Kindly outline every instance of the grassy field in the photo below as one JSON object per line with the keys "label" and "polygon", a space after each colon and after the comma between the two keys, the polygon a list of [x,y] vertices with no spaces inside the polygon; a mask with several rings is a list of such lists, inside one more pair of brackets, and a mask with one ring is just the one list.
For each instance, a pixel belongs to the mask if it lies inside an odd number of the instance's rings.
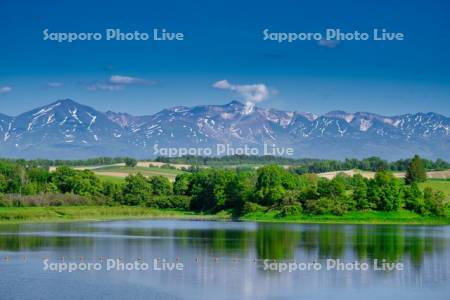
{"label": "grassy field", "polygon": [[[201,220],[232,220],[230,212],[222,212],[213,215],[209,214],[201,214],[192,212],[169,210],[161,210],[142,207],[116,206],[111,207],[103,206],[69,206],[65,207],[0,207],[0,223],[24,223],[47,222],[90,221],[126,219],[178,219]],[[447,217],[424,217],[409,211],[389,212],[354,212],[346,214],[342,216],[328,215],[313,216],[303,215],[281,218],[277,216],[279,212],[275,210],[267,212],[260,212],[247,214],[238,219],[242,221],[269,222],[292,223],[330,223],[353,224],[412,224],[435,225],[450,224],[450,211]]]}
{"label": "grassy field", "polygon": [[278,217],[278,211],[271,211],[267,212],[259,212],[247,214],[241,217],[241,220],[247,221],[270,222],[303,223],[318,223],[363,224],[412,224],[435,225],[450,224],[450,211],[447,217],[424,217],[413,212],[408,211],[390,212],[369,211],[365,212],[354,212],[348,213],[342,216],[330,215],[319,215],[315,216],[311,215],[303,215],[287,217]]}
{"label": "grassy field", "polygon": [[204,214],[199,214],[192,212],[169,210],[161,210],[142,207],[118,206],[109,207],[107,206],[66,206],[64,207],[0,207],[0,223],[21,223],[44,222],[86,221],[112,220],[117,219],[137,219],[146,218],[150,219],[167,218],[181,219],[204,220],[230,218],[225,214],[210,215]]}
{"label": "grassy field", "polygon": [[[176,176],[184,172],[181,168],[187,168],[191,165],[185,164],[169,164],[175,169],[161,168],[161,166],[168,165],[164,163],[147,161],[139,161],[135,168],[126,167],[124,163],[120,163],[111,165],[89,166],[78,166],[73,168],[80,170],[88,169],[100,176],[104,177],[103,179],[118,183],[122,182],[120,178],[123,178],[131,174],[141,173],[146,176],[153,176],[160,175],[168,178],[169,180],[174,181]],[[319,173],[316,175],[329,179],[334,178],[337,174],[342,173],[352,176],[356,174],[359,174],[367,178],[374,178],[375,172],[352,169],[353,170],[338,171]],[[450,170],[444,171],[431,171],[427,172],[427,175],[430,180],[443,180],[450,179]],[[243,164],[239,165],[231,165],[221,166],[221,167],[233,169],[239,167],[252,168],[257,169],[264,165],[260,164]],[[404,178],[406,172],[394,172],[394,176],[400,178]],[[290,165],[283,165],[284,169],[288,169]],[[50,170],[54,171],[57,167],[51,167]],[[437,187],[441,187],[445,184],[437,184]],[[208,168],[212,166],[201,166],[204,168]],[[118,178],[115,180],[112,178]]]}
{"label": "grassy field", "polygon": [[[152,167],[152,166],[156,167],[160,167],[168,164],[159,162],[149,161],[138,161],[137,166],[140,167]],[[173,167],[180,170],[184,168],[188,168],[192,165],[184,164],[170,164]]]}
{"label": "grassy field", "polygon": [[445,193],[447,197],[446,198],[449,202],[450,200],[450,180],[444,179],[428,179],[426,182],[422,183],[419,184],[421,188],[430,187],[434,190],[439,190]]}
{"label": "grassy field", "polygon": [[166,177],[170,180],[174,180],[177,175],[185,172],[177,169],[169,169],[156,167],[152,166],[148,167],[143,167],[135,166],[137,167],[115,166],[105,166],[92,170],[98,175],[106,177],[113,177],[122,178],[128,176],[129,174],[133,174],[140,173],[146,176],[154,176],[158,175]]}
{"label": "grassy field", "polygon": [[124,177],[113,176],[103,175],[97,175],[101,181],[105,182],[109,182],[119,184],[125,183],[125,181]]}
{"label": "grassy field", "polygon": [[[337,174],[342,173],[352,176],[356,174],[359,174],[367,178],[374,178],[375,176],[375,172],[359,170],[357,169],[352,169],[354,170],[336,171],[322,173],[318,173],[317,175],[328,179],[333,179]],[[445,179],[443,180],[450,178],[450,170],[445,170],[447,171],[433,171],[427,172],[427,177],[430,179]],[[398,178],[404,178],[405,176],[405,172],[394,172],[394,176]]]}

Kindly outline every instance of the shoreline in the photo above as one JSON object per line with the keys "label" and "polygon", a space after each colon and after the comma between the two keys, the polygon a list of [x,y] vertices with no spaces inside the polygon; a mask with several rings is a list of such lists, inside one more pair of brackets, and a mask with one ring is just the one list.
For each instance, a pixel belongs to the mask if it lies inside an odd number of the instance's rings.
{"label": "shoreline", "polygon": [[221,220],[221,215],[201,214],[188,211],[164,210],[140,207],[122,206],[60,206],[58,207],[0,207],[0,225],[9,224],[52,223],[83,222],[114,221],[114,220],[161,219],[198,220]]}
{"label": "shoreline", "polygon": [[212,221],[238,221],[268,223],[303,224],[364,224],[373,225],[377,224],[392,225],[450,225],[450,217],[425,217],[407,211],[389,212],[390,213],[374,211],[348,213],[342,216],[328,215],[315,215],[317,216],[306,215],[278,217],[276,211],[251,213],[242,216],[238,218],[233,218],[228,212],[220,212],[217,214],[205,214],[189,211],[167,210],[155,209],[142,207],[120,206],[60,206],[58,207],[0,207],[0,225],[9,224],[50,223],[77,222],[89,222],[123,220],[146,220],[169,219],[177,220]]}

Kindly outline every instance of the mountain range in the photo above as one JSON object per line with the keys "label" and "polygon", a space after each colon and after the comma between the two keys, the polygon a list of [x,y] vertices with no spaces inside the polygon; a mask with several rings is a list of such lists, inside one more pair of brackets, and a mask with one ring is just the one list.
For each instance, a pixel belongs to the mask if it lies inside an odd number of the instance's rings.
{"label": "mountain range", "polygon": [[325,158],[333,159],[358,158],[377,156],[390,160],[410,157],[416,153],[424,157],[432,159],[441,158],[450,161],[450,118],[436,113],[414,113],[388,117],[366,112],[349,113],[342,111],[333,111],[322,115],[293,111],[285,111],[249,106],[236,100],[224,105],[205,105],[192,107],[180,106],[163,110],[153,115],[143,116],[135,116],[125,113],[103,112],[66,98],[13,117],[0,113],[0,156],[5,157],[63,159],[77,159],[101,156],[129,156],[141,158],[150,158],[155,156],[154,144],[160,148],[215,148],[217,144],[228,145],[233,148],[246,146],[263,151],[264,144],[294,149],[294,157]]}

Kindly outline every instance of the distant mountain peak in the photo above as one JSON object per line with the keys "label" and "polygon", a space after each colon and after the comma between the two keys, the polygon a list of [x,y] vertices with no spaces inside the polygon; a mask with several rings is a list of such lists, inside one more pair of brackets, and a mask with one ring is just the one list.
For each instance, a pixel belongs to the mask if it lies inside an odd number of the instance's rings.
{"label": "distant mountain peak", "polygon": [[79,106],[83,105],[71,99],[67,98],[65,99],[60,99],[49,104],[43,106],[64,106],[62,107],[71,106]]}
{"label": "distant mountain peak", "polygon": [[71,98],[68,98],[64,99],[60,99],[54,102],[57,103],[55,102],[60,102],[62,104],[79,105],[79,103],[74,100],[70,99]]}
{"label": "distant mountain peak", "polygon": [[232,100],[232,101],[226,104],[226,106],[244,106],[246,105],[241,102],[237,100]]}

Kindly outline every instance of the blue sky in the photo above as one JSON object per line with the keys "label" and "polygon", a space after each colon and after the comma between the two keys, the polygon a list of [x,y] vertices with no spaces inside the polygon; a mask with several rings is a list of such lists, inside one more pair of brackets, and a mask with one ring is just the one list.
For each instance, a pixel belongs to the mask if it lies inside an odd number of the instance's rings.
{"label": "blue sky", "polygon": [[[246,100],[243,90],[264,87],[266,93],[258,105],[280,109],[322,113],[333,110],[368,111],[389,115],[411,112],[434,111],[450,116],[450,17],[450,1],[339,1],[142,1],[130,0],[125,2],[99,1],[25,1],[1,0],[0,8],[0,112],[12,115],[64,98],[70,98],[101,110],[125,111],[134,114],[152,114],[164,108],[178,105],[223,104],[235,99]],[[372,32],[374,27],[405,33],[405,41],[342,41],[334,47],[321,46],[315,41],[296,42],[289,44],[263,40],[262,32],[266,27],[272,32],[324,32],[326,28],[340,28],[344,31]],[[104,28],[120,28],[123,32],[134,31],[151,32],[155,27],[185,33],[185,40],[174,42],[136,41],[90,41],[67,43],[44,41],[42,31],[47,28],[52,32],[104,32]],[[214,82],[227,79],[227,88],[214,88]]]}

